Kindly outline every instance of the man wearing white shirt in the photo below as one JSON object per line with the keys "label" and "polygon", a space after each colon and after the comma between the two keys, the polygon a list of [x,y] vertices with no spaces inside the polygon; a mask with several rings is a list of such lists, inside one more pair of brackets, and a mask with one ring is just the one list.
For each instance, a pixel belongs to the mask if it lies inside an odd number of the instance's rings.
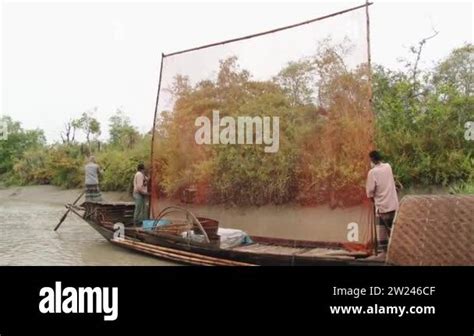
{"label": "man wearing white shirt", "polygon": [[367,197],[371,199],[374,203],[376,212],[376,216],[380,218],[380,223],[386,228],[388,236],[390,236],[390,234],[395,214],[399,207],[399,203],[392,170],[390,164],[382,162],[381,154],[377,151],[373,151],[368,154],[372,162],[372,167],[368,173],[366,187]]}

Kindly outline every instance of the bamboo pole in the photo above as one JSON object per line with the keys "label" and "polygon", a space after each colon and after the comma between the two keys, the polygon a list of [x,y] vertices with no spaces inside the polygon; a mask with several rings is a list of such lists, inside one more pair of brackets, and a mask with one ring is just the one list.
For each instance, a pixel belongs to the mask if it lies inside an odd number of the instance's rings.
{"label": "bamboo pole", "polygon": [[218,266],[254,266],[256,265],[229,260],[206,256],[190,252],[173,249],[144,243],[127,240],[111,240],[111,242],[115,244],[129,247],[153,255],[178,261],[201,265]]}
{"label": "bamboo pole", "polygon": [[166,57],[185,53],[215,46],[222,45],[230,43],[244,40],[261,36],[301,26],[332,17],[372,5],[372,3],[367,1],[365,4],[354,7],[327,15],[309,20],[286,26],[262,32],[241,37],[223,41],[201,46],[170,53],[168,54],[164,54],[164,57]]}
{"label": "bamboo pole", "polygon": [[[215,266],[215,264],[196,258],[188,257],[156,250],[144,248],[142,247],[138,247],[134,245],[132,245],[134,250],[142,252],[151,255],[162,258],[179,262],[185,262],[191,264],[205,266]],[[131,246],[128,244],[123,244],[123,242],[118,244],[120,245],[121,244],[127,246],[127,245]]]}
{"label": "bamboo pole", "polygon": [[117,243],[120,245],[124,245],[134,249],[135,250],[156,256],[169,259],[180,262],[185,262],[198,265],[211,266],[227,266],[227,264],[223,264],[215,261],[210,261],[202,258],[198,255],[196,257],[180,254],[182,253],[175,253],[163,251],[161,248],[147,247],[133,243],[123,241],[119,241],[115,243]]}
{"label": "bamboo pole", "polygon": [[[68,209],[64,214],[60,220],[59,222],[54,229],[54,231],[57,231],[63,222],[66,218],[70,211],[71,211],[69,207],[68,208]],[[72,204],[73,205],[75,205],[81,198],[85,193],[85,191],[84,190]]]}
{"label": "bamboo pole", "polygon": [[157,94],[155,106],[153,125],[152,134],[151,148],[150,157],[150,179],[148,183],[151,183],[150,193],[149,200],[149,207],[148,212],[149,218],[153,218],[153,206],[152,202],[153,186],[153,173],[154,169],[153,164],[154,149],[155,145],[154,140],[155,142],[156,124],[156,120],[158,112],[159,99],[161,87],[164,57],[165,57],[163,53],[161,55],[161,59],[159,75]]}
{"label": "bamboo pole", "polygon": [[[365,7],[366,15],[366,28],[367,50],[367,62],[368,82],[368,86],[369,106],[370,118],[369,123],[372,132],[371,141],[372,145],[374,145],[375,121],[375,117],[373,109],[373,100],[372,79],[371,56],[370,31],[369,1],[366,0],[366,9]],[[377,255],[378,246],[377,235],[377,226],[375,212],[375,208],[376,207],[372,206],[372,219],[373,217],[372,226],[373,230],[371,230],[371,235],[374,243],[373,248],[374,255]]]}
{"label": "bamboo pole", "polygon": [[223,259],[207,256],[185,251],[172,249],[164,247],[138,242],[133,242],[132,240],[131,245],[139,246],[139,247],[153,251],[160,251],[172,253],[178,255],[182,255],[188,257],[195,258],[201,260],[205,262],[209,262],[222,265],[235,266],[254,266],[254,265],[246,263],[229,260]]}
{"label": "bamboo pole", "polygon": [[145,248],[155,249],[160,250],[167,251],[188,256],[195,257],[199,257],[200,259],[219,263],[224,264],[240,266],[255,266],[252,264],[229,260],[203,255],[198,254],[186,251],[178,250],[173,249],[159,246],[159,247],[154,245],[138,242],[132,242],[133,245],[143,246]]}

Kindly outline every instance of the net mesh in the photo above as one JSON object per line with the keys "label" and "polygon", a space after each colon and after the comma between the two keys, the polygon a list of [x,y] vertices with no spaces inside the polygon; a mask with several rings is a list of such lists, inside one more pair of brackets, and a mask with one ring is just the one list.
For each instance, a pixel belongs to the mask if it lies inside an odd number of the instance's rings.
{"label": "net mesh", "polygon": [[373,135],[367,41],[366,7],[361,8],[289,29],[219,45],[164,56],[153,139],[151,216],[156,217],[160,210],[172,204],[185,203],[189,209],[203,216],[218,219],[220,226],[243,229],[254,235],[300,240],[334,241],[367,244],[373,219],[371,207],[365,195],[365,178],[369,168],[368,153],[372,147]]}

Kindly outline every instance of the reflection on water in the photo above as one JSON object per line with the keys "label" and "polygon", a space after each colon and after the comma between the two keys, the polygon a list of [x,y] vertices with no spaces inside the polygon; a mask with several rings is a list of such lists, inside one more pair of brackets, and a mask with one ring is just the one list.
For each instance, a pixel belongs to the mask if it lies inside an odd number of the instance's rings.
{"label": "reflection on water", "polygon": [[58,222],[65,210],[61,204],[29,202],[14,200],[1,200],[0,207],[0,265],[26,265],[30,266],[63,265],[69,266],[86,265],[176,265],[172,263],[143,255],[114,246],[108,242],[98,233],[78,217],[71,213],[56,233],[53,229]]}

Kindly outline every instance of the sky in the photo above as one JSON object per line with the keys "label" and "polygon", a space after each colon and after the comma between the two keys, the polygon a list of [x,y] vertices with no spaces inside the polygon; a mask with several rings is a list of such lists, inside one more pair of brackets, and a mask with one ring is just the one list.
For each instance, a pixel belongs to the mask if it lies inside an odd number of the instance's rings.
{"label": "sky", "polygon": [[[65,122],[97,107],[96,117],[101,122],[103,131],[100,138],[106,140],[108,119],[119,108],[128,114],[132,122],[142,132],[148,131],[152,126],[162,54],[246,35],[307,20],[361,4],[361,1],[266,2],[190,2],[105,2],[101,3],[83,2],[23,2],[2,0],[1,13],[1,78],[0,115],[5,114],[20,122],[26,129],[39,128],[43,129],[49,142],[58,141]],[[473,41],[473,2],[394,2],[375,0],[370,9],[372,62],[392,68],[400,68],[399,59],[409,57],[408,48],[438,30],[438,35],[427,43],[422,56],[422,67],[429,67],[448,55],[452,49]],[[281,62],[268,51],[279,51],[273,55],[291,54],[296,56],[297,42],[290,39],[279,47],[272,44],[265,56],[258,53],[258,49],[240,49],[244,58],[252,50],[256,50],[252,56],[254,63],[247,65],[268,73]],[[225,46],[214,55],[210,52],[198,54],[165,70],[173,72],[182,66],[192,64],[197,68],[213,59],[234,50],[235,46]]]}

